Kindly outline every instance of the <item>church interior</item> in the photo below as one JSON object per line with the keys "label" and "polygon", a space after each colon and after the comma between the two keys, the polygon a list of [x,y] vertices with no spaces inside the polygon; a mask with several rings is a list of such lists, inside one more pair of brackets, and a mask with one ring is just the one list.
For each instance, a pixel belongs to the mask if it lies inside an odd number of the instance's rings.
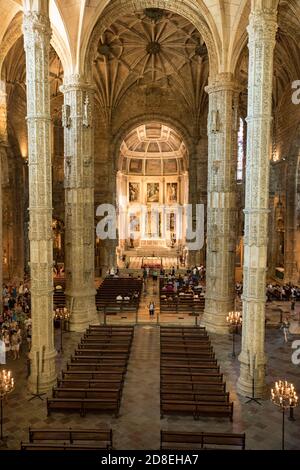
{"label": "church interior", "polygon": [[300,0],[0,0],[0,239],[3,251],[0,266],[0,377],[1,425],[0,450],[162,450],[195,449],[300,450],[300,410],[298,399],[300,385]]}

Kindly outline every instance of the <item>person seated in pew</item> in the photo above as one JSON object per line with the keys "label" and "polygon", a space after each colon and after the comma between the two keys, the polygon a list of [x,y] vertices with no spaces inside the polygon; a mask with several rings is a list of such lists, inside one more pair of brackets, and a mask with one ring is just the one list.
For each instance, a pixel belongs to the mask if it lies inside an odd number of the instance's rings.
{"label": "person seated in pew", "polygon": [[116,298],[117,301],[122,301],[123,299],[122,295],[119,294]]}
{"label": "person seated in pew", "polygon": [[174,288],[173,290],[173,284],[168,283],[166,290],[168,292],[173,292]]}

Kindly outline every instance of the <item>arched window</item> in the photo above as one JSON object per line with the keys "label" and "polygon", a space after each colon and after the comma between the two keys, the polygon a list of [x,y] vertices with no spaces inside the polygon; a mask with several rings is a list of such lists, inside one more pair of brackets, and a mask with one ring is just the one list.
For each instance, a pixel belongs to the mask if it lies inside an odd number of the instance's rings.
{"label": "arched window", "polygon": [[238,149],[237,170],[237,181],[241,181],[243,180],[244,160],[244,123],[242,118],[240,118],[240,124],[238,134]]}

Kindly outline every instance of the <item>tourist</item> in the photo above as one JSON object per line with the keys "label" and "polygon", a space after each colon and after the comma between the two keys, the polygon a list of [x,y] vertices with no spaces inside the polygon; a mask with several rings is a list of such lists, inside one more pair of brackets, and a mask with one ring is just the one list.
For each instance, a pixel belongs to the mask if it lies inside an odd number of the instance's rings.
{"label": "tourist", "polygon": [[150,317],[153,317],[155,313],[155,304],[153,300],[152,300],[149,305],[149,313]]}
{"label": "tourist", "polygon": [[0,364],[6,364],[6,351],[5,342],[3,340],[1,334],[0,337]]}
{"label": "tourist", "polygon": [[110,277],[113,278],[115,274],[115,271],[113,266],[109,271]]}
{"label": "tourist", "polygon": [[18,292],[19,296],[22,296],[24,292],[24,286],[23,282],[20,282]]}
{"label": "tourist", "polygon": [[288,336],[290,324],[288,320],[288,318],[286,318],[283,322],[281,326],[282,331],[283,330],[285,344],[286,343],[288,342]]}
{"label": "tourist", "polygon": [[30,323],[27,328],[27,333],[26,335],[28,350],[29,353],[31,349],[32,337],[32,327]]}
{"label": "tourist", "polygon": [[6,329],[5,328],[3,335],[3,340],[5,344],[5,353],[8,354],[11,349],[10,335],[8,330]]}
{"label": "tourist", "polygon": [[15,360],[19,358],[20,342],[19,343],[20,338],[18,336],[16,331],[14,329],[11,336],[11,349],[13,353],[13,360]]}

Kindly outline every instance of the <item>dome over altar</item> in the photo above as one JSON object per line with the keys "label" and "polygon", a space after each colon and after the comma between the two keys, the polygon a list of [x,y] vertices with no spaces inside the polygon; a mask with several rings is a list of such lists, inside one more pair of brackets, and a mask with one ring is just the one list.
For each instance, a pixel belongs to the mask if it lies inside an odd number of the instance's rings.
{"label": "dome over altar", "polygon": [[145,124],[138,127],[131,131],[121,144],[120,155],[120,171],[126,174],[147,175],[173,175],[180,174],[188,169],[188,154],[186,146],[179,134],[173,129],[161,123],[153,122],[154,123]]}

